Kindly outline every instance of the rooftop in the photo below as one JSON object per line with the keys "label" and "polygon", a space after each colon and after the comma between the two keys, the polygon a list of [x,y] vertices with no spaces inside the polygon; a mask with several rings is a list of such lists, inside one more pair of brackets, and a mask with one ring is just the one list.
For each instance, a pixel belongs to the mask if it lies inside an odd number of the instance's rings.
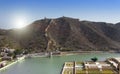
{"label": "rooftop", "polygon": [[[63,65],[62,73],[60,74],[118,74],[118,62],[117,64],[114,60],[112,61],[109,59],[105,60],[107,61],[99,61],[95,62],[91,61],[83,62],[65,62],[64,67]],[[120,58],[113,58],[116,60],[120,62]],[[115,64],[116,66],[117,67],[114,66]],[[112,57],[111,59],[113,59]]]}

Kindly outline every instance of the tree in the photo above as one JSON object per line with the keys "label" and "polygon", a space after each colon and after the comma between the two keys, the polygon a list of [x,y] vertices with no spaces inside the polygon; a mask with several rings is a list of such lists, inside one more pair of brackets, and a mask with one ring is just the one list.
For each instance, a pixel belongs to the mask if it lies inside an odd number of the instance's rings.
{"label": "tree", "polygon": [[90,59],[94,62],[98,61],[98,58],[96,57],[94,57]]}
{"label": "tree", "polygon": [[14,52],[15,55],[20,55],[22,52],[22,50],[18,49],[17,48]]}
{"label": "tree", "polygon": [[10,52],[6,55],[9,56],[13,56],[14,54],[15,53],[10,53]]}

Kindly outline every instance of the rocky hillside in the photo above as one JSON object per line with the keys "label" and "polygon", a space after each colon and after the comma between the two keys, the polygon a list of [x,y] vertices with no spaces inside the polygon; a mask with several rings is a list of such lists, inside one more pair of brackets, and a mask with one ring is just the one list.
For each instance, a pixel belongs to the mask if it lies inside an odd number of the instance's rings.
{"label": "rocky hillside", "polygon": [[95,22],[85,21],[81,21],[78,19],[71,18],[65,17],[59,17],[61,18],[53,19],[47,19],[47,18],[40,20],[38,20],[29,25],[22,29],[17,29],[5,30],[1,29],[0,32],[0,47],[7,46],[14,48],[17,48],[28,49],[32,51],[44,51],[59,50],[63,51],[76,50],[93,50],[108,51],[112,50],[119,51],[120,47],[120,23],[114,24],[102,22]]}

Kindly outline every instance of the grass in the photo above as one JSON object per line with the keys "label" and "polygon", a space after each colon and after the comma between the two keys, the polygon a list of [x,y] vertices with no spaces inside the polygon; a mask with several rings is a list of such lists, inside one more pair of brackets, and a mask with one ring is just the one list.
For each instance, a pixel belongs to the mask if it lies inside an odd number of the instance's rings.
{"label": "grass", "polygon": [[76,70],[76,74],[86,74],[86,70]]}
{"label": "grass", "polygon": [[68,67],[73,67],[73,62],[66,62],[65,66]]}
{"label": "grass", "polygon": [[72,74],[73,70],[72,68],[70,69],[66,69],[64,70],[64,74]]}
{"label": "grass", "polygon": [[[88,74],[117,74],[113,71],[111,70],[105,70],[101,71],[97,70],[87,70]],[[86,70],[76,70],[76,74],[86,74]]]}
{"label": "grass", "polygon": [[83,62],[76,62],[76,64],[83,64]]}
{"label": "grass", "polygon": [[102,74],[115,74],[114,71],[110,70],[104,70],[103,69]]}
{"label": "grass", "polygon": [[97,70],[87,70],[88,72],[88,74],[101,74],[101,71]]}

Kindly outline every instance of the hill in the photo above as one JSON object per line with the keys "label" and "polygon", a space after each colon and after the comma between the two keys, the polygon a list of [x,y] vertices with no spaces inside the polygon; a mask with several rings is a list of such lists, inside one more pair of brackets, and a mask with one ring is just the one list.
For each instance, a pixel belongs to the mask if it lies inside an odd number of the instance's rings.
{"label": "hill", "polygon": [[49,51],[54,50],[69,51],[73,50],[75,51],[80,50],[85,51],[87,50],[92,51],[96,50],[103,51],[109,51],[113,50],[115,51],[119,51],[120,47],[120,23],[115,24],[102,22],[81,21],[78,19],[66,17],[62,17],[54,19],[49,19],[45,18],[45,19],[38,20],[27,26],[22,29],[12,29],[8,30],[0,29],[0,47],[7,46],[13,48],[28,49],[28,50],[37,52],[38,51]]}

